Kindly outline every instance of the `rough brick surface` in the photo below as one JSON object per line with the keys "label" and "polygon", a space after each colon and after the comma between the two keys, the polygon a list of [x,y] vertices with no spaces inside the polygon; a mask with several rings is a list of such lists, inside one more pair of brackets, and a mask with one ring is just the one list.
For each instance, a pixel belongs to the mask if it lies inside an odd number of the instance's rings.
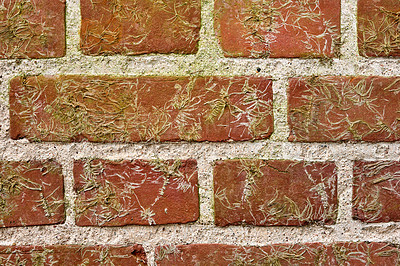
{"label": "rough brick surface", "polygon": [[400,22],[400,6],[398,0],[358,0],[358,43],[360,55],[371,57],[386,56],[400,56],[400,40],[399,36]]}
{"label": "rough brick surface", "polygon": [[127,78],[72,76],[33,76],[14,78],[11,82],[10,100],[11,138],[16,139],[25,137],[32,141],[80,141],[85,139],[97,142],[177,141],[181,140],[194,141],[216,141],[257,139],[268,138],[273,130],[272,93],[271,80],[265,78],[245,77],[226,78],[222,77],[193,78],[173,77],[153,77]]}
{"label": "rough brick surface", "polygon": [[400,259],[400,248],[396,245],[380,242],[345,242],[343,243],[336,243],[329,247],[335,258],[335,265],[350,265],[354,266],[375,265],[383,265],[388,266],[393,265],[397,265]]}
{"label": "rough brick surface", "polygon": [[145,252],[142,246],[136,245],[124,247],[114,246],[89,246],[67,245],[63,246],[59,245],[60,246],[0,246],[0,261],[1,265],[55,265],[59,266],[68,265],[130,265],[134,266],[139,265],[147,265],[147,261]]}
{"label": "rough brick surface", "polygon": [[0,2],[0,58],[39,58],[60,57],[65,55],[65,0],[4,0]]}
{"label": "rough brick surface", "polygon": [[378,161],[372,162],[356,161],[354,165],[353,207],[353,217],[364,222],[379,222],[400,221],[400,166],[400,162],[388,161]]}
{"label": "rough brick surface", "polygon": [[63,179],[61,167],[58,163],[49,161],[45,162],[38,162],[33,161],[29,162],[0,162],[0,227],[39,225],[63,223],[65,218],[64,207],[64,202]]}
{"label": "rough brick surface", "polygon": [[191,265],[202,266],[216,265],[220,266],[227,265],[361,265],[396,265],[399,259],[399,250],[396,246],[385,243],[370,243],[362,242],[356,243],[351,242],[347,243],[337,243],[330,245],[326,245],[319,243],[293,244],[278,244],[260,247],[242,246],[215,244],[201,244],[170,246],[157,247],[156,252],[156,261],[157,265],[181,265],[187,266]]}
{"label": "rough brick surface", "polygon": [[84,53],[90,55],[112,54],[116,53],[129,55],[149,53],[195,53],[197,50],[197,44],[199,39],[200,19],[200,0],[172,0],[164,1],[142,0],[121,0],[115,1],[103,0],[99,1],[81,0],[81,12],[82,16],[81,35],[81,48]]}
{"label": "rough brick surface", "polygon": [[376,141],[395,141],[400,139],[400,118],[399,114],[400,108],[400,78],[396,77],[389,78],[381,77],[315,77],[313,78],[294,78],[289,80],[288,99],[288,119],[290,130],[289,141],[318,142],[324,142],[346,140],[378,142]]}
{"label": "rough brick surface", "polygon": [[241,160],[234,160],[218,161],[214,169],[215,224],[222,226],[244,223],[254,225],[303,225],[314,222],[335,223],[337,208],[337,193],[336,188],[337,182],[334,163],[309,163],[284,160],[254,160],[245,159]]}
{"label": "rough brick surface", "polygon": [[80,226],[94,225],[99,226],[116,226],[132,224],[147,225],[193,222],[197,220],[199,215],[199,204],[197,182],[197,163],[193,160],[158,161],[160,160],[148,161],[139,160],[131,161],[122,161],[118,162],[101,160],[81,160],[74,163],[75,190],[78,194],[76,204],[76,223]]}
{"label": "rough brick surface", "polygon": [[272,1],[232,0],[216,0],[215,5],[215,27],[221,45],[226,56],[235,57],[253,57],[257,58],[272,57],[333,57],[338,49],[338,42],[340,34],[340,0],[322,0],[288,1],[284,0]]}

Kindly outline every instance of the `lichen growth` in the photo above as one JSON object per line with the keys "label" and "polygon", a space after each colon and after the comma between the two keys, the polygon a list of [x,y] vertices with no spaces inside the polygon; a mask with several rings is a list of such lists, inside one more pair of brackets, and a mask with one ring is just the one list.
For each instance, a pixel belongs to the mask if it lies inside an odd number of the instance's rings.
{"label": "lichen growth", "polygon": [[400,55],[400,10],[389,10],[382,6],[375,6],[374,11],[359,15],[359,51],[362,56],[381,56]]}
{"label": "lichen growth", "polygon": [[[179,140],[194,141],[208,140],[211,130],[221,131],[225,138],[258,139],[268,137],[272,131],[273,110],[270,88],[266,80],[266,87],[248,78],[216,78],[212,77],[202,78],[132,78],[128,79],[105,77],[62,76],[58,78],[47,79],[38,75],[37,77],[21,77],[21,86],[14,88],[13,95],[17,108],[13,108],[13,116],[21,121],[23,129],[17,137],[25,136],[34,141],[46,140],[53,141],[80,141],[84,139],[97,142],[123,142]],[[160,80],[164,82],[170,91],[168,95],[157,97],[157,85]],[[229,132],[223,133],[226,127],[232,128]],[[235,128],[235,135],[231,135],[232,129]]]}
{"label": "lichen growth", "polygon": [[48,33],[51,28],[44,22],[35,22],[32,18],[38,11],[35,4],[35,0],[17,0],[13,1],[8,1],[9,3],[0,2],[0,57],[11,58],[29,58],[34,51],[40,54],[39,47],[45,47],[47,43]]}

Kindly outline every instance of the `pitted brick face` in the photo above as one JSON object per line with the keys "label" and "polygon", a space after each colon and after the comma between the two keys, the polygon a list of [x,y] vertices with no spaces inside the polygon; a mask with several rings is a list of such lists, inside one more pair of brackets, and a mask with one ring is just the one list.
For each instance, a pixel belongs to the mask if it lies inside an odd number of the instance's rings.
{"label": "pitted brick face", "polygon": [[75,192],[79,195],[75,204],[76,218],[76,225],[81,226],[119,226],[132,224],[145,225],[154,225],[174,223],[185,223],[197,221],[199,214],[199,205],[197,181],[197,165],[195,160],[186,160],[162,161],[158,160],[148,161],[141,160],[129,161],[81,160],[74,163]]}
{"label": "pitted brick face", "polygon": [[4,0],[0,2],[0,58],[6,59],[21,58],[44,58],[61,57],[65,55],[65,0]]}
{"label": "pitted brick face", "polygon": [[360,55],[368,57],[387,57],[391,56],[400,57],[400,40],[399,36],[400,32],[400,6],[398,0],[386,0],[382,1],[370,0],[358,0],[358,12],[357,16],[358,24],[358,46]]}
{"label": "pitted brick face", "polygon": [[337,180],[334,163],[318,163],[300,162],[285,160],[270,160],[242,159],[235,160],[218,161],[214,169],[215,224],[219,226],[246,224],[263,226],[276,225],[302,225],[319,222],[330,224],[335,223],[337,212],[337,193],[336,188]]}
{"label": "pitted brick face", "polygon": [[382,141],[396,141],[400,139],[400,77],[371,77],[325,77],[293,78],[289,79],[288,98],[288,121],[290,129],[289,141],[312,142],[357,141],[377,142]]}
{"label": "pitted brick face", "polygon": [[142,266],[147,265],[147,259],[146,254],[142,246],[138,245],[126,246],[89,246],[67,245],[57,245],[55,246],[0,246],[0,261],[1,265],[87,265],[123,265]]}
{"label": "pitted brick face", "polygon": [[4,161],[0,163],[0,227],[43,225],[63,223],[65,219],[64,204],[64,200],[63,177],[61,167],[58,163],[50,161],[41,162],[37,161],[23,162],[6,162]]}
{"label": "pitted brick face", "polygon": [[16,139],[25,137],[32,141],[62,141],[66,142],[87,140],[95,142],[131,142],[150,141],[154,142],[175,141],[225,141],[234,140],[239,141],[268,138],[273,131],[272,82],[269,78],[247,77],[157,77],[119,78],[106,76],[31,76],[29,77],[18,77],[12,80],[10,94],[11,138]]}
{"label": "pitted brick face", "polygon": [[337,56],[340,39],[340,0],[322,0],[288,1],[280,0],[276,1],[230,0],[215,0],[215,29],[225,56],[232,57],[250,57],[254,58],[279,57],[289,58],[294,57],[332,57]]}
{"label": "pitted brick face", "polygon": [[197,53],[200,27],[200,0],[172,0],[164,1],[142,0],[103,0],[99,1],[81,0],[81,12],[82,16],[81,35],[81,48],[84,54],[91,55],[121,54],[128,55],[133,55],[151,53],[171,53],[188,54]]}

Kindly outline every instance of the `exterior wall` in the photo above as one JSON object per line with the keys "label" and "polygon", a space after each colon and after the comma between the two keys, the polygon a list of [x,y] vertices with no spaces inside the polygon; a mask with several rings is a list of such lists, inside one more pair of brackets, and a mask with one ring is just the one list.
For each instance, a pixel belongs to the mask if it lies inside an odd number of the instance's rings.
{"label": "exterior wall", "polygon": [[[201,0],[201,25],[199,45],[197,54],[157,54],[132,56],[120,55],[92,56],[84,55],[80,50],[80,34],[81,17],[79,0],[66,0],[66,55],[60,58],[40,59],[0,59],[0,160],[5,161],[37,161],[54,160],[60,164],[64,178],[65,223],[52,225],[0,228],[0,245],[128,245],[139,244],[144,247],[150,264],[155,264],[156,246],[196,244],[221,244],[251,246],[261,246],[284,243],[289,244],[319,242],[324,244],[352,241],[387,242],[400,245],[399,223],[386,220],[381,223],[365,223],[352,218],[353,176],[353,162],[358,161],[399,161],[400,145],[397,141],[391,142],[348,141],[342,142],[320,142],[312,143],[287,141],[290,133],[287,115],[289,79],[295,77],[326,76],[374,76],[393,77],[400,76],[399,58],[367,58],[359,55],[357,40],[357,0],[341,0],[341,57],[332,59],[282,58],[225,58],[215,35],[213,18],[214,0]],[[113,75],[119,77],[164,76],[247,76],[272,78],[274,126],[274,131],[269,139],[238,142],[172,142],[106,143],[78,142],[71,143],[51,142],[31,142],[26,139],[14,140],[10,139],[9,88],[10,80],[19,75]],[[96,158],[108,160],[148,160],[195,159],[198,167],[199,217],[197,221],[186,224],[173,224],[152,226],[136,225],[109,227],[82,227],[75,224],[75,208],[78,195],[74,189],[74,161],[87,158]],[[311,162],[332,162],[336,165],[338,210],[336,224],[316,224],[301,226],[264,226],[236,225],[221,227],[214,225],[213,168],[217,160],[252,158],[267,160],[289,160]]]}

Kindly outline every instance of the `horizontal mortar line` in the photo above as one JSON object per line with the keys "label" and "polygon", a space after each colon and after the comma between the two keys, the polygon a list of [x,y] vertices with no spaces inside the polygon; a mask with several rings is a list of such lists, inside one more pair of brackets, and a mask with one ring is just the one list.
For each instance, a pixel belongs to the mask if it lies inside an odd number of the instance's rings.
{"label": "horizontal mortar line", "polygon": [[[327,160],[336,160],[344,156],[350,160],[365,158],[369,160],[383,160],[381,159],[399,160],[400,150],[400,142],[360,143],[300,143],[267,141],[247,142],[213,143],[206,142],[196,143],[144,143],[130,144],[108,143],[104,144],[96,143],[59,143],[55,142],[41,143],[21,143],[21,141],[8,141],[5,143],[0,144],[0,148],[4,151],[4,155],[8,158],[17,158],[21,159],[42,158],[46,157],[50,159],[62,155],[67,149],[75,159],[89,157],[114,158],[155,158],[158,156],[161,158],[196,158],[203,159],[205,155],[208,160],[215,160],[219,158],[234,158],[238,156],[245,156],[261,158],[267,158],[269,154],[275,154],[268,157],[287,159],[293,156],[293,159],[316,160],[320,161]],[[375,151],[381,148],[388,148],[386,152]],[[21,154],[21,150],[27,150],[27,153]],[[314,153],[317,155],[311,155],[306,153]]]}
{"label": "horizontal mortar line", "polygon": [[[41,226],[21,228],[10,228],[0,229],[0,245],[9,243],[16,244],[56,244],[60,243],[67,244],[85,244],[89,243],[104,244],[108,244],[143,243],[152,243],[153,245],[166,244],[214,243],[246,245],[262,245],[274,243],[288,243],[292,244],[296,243],[319,242],[348,241],[386,241],[390,240],[393,243],[400,243],[400,223],[390,223],[391,230],[387,232],[375,232],[371,230],[366,231],[361,229],[361,234],[358,232],[346,232],[344,235],[338,226],[323,227],[319,226],[297,227],[264,227],[234,226],[223,228],[219,228],[214,226],[200,225],[177,225],[146,227],[135,226],[108,228],[79,227],[71,226]],[[382,230],[386,230],[388,226],[382,226],[375,231]],[[36,237],[34,241],[25,240],[34,236]]]}
{"label": "horizontal mortar line", "polygon": [[[349,64],[359,67],[385,63],[390,65],[385,66],[381,66],[383,69],[398,65],[400,59],[388,58],[366,59],[358,57],[342,59],[333,59],[332,65],[323,63],[318,59],[301,59],[297,58],[289,59],[279,58],[261,59],[229,58],[197,57],[193,55],[186,55],[182,56],[172,55],[158,55],[148,56],[148,55],[141,57],[117,56],[95,57],[90,57],[84,56],[78,57],[74,56],[70,57],[47,59],[20,59],[0,60],[0,68],[15,64],[18,69],[13,72],[20,72],[23,67],[29,67],[29,72],[36,70],[42,70],[45,66],[44,70],[57,68],[73,68],[78,66],[79,71],[76,72],[83,74],[94,67],[98,66],[113,65],[119,65],[121,62],[129,68],[129,64],[136,64],[144,66],[147,65],[157,70],[157,66],[154,62],[162,63],[164,67],[173,66],[178,66],[183,63],[196,63],[197,60],[213,60],[217,64],[230,64],[234,67],[244,64],[257,66],[258,65],[271,65],[282,64],[291,65],[292,63],[303,65],[304,72],[310,72],[311,76],[313,71],[304,66],[325,67],[324,71],[337,71],[337,74],[346,74],[346,69],[341,69],[337,70],[333,67]],[[190,66],[189,69],[184,68],[180,71],[184,72],[189,70],[198,71],[202,64],[197,62],[198,66]],[[109,71],[105,71],[104,74],[113,74],[112,70],[121,71],[122,67],[115,67]],[[208,68],[205,64],[203,71],[211,70],[211,72],[224,73],[224,72],[212,70],[213,68]],[[285,69],[273,70],[276,71],[285,71]],[[142,73],[135,73],[136,76]],[[142,71],[139,67],[137,71]],[[165,74],[170,74],[168,70]],[[396,69],[391,70],[396,72]],[[225,72],[231,72],[231,70]]]}

